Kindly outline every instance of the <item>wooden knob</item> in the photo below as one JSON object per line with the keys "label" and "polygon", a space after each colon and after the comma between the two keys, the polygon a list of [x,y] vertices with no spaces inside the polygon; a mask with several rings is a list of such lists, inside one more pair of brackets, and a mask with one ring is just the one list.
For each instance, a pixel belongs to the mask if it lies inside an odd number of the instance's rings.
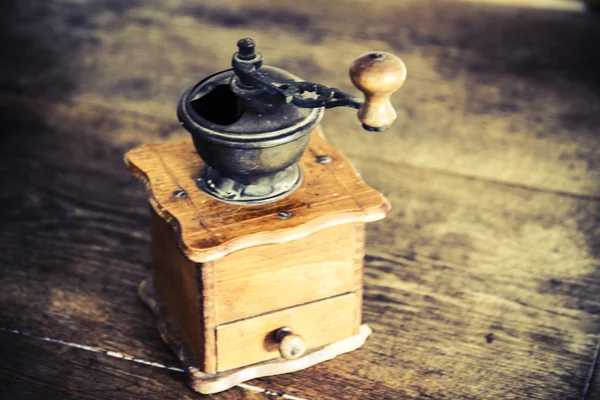
{"label": "wooden knob", "polygon": [[306,349],[306,345],[304,339],[299,335],[292,332],[291,328],[286,327],[278,329],[275,333],[275,339],[279,344],[279,350],[282,357],[286,359],[295,359],[301,357],[305,353]]}
{"label": "wooden knob", "polygon": [[390,101],[390,95],[400,88],[406,79],[406,67],[403,61],[395,55],[384,52],[372,52],[363,55],[354,61],[350,68],[350,77],[353,83],[365,96],[365,102],[358,112],[358,117],[366,130],[375,131],[381,131],[387,129],[395,120],[397,115]]}

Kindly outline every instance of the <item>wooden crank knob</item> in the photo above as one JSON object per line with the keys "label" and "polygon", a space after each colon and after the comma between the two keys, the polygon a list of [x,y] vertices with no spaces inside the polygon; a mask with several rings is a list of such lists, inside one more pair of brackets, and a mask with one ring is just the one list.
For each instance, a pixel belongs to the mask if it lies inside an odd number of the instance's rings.
{"label": "wooden crank knob", "polygon": [[358,113],[358,117],[367,131],[382,131],[388,128],[395,120],[397,115],[390,101],[390,96],[403,85],[406,78],[406,66],[400,58],[392,54],[384,52],[371,52],[363,55],[354,61],[350,68],[350,77],[353,83],[365,96],[365,101]]}
{"label": "wooden crank knob", "polygon": [[279,344],[279,350],[282,357],[286,359],[295,359],[301,357],[306,351],[306,345],[303,337],[299,335],[292,332],[291,328],[285,327],[278,329],[275,333],[275,339]]}

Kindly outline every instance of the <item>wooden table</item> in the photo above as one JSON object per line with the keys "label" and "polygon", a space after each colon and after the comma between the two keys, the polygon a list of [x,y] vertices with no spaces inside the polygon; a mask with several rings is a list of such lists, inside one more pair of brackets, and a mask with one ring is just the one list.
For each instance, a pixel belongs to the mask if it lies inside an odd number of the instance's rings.
{"label": "wooden table", "polygon": [[254,36],[267,62],[306,78],[355,93],[345,72],[351,61],[366,50],[394,51],[404,59],[409,71],[408,81],[395,98],[400,120],[387,134],[362,132],[351,110],[330,110],[322,123],[329,140],[351,159],[368,183],[387,195],[394,207],[388,219],[368,226],[363,320],[375,330],[364,348],[302,372],[257,380],[212,397],[219,399],[509,399],[600,399],[600,378],[595,370],[600,336],[600,16],[591,14],[483,5],[446,0],[366,1],[355,0],[284,2],[117,0],[7,1],[0,2],[0,174],[0,344],[0,398],[5,399],[174,399],[202,397],[186,388],[180,367],[160,339],[149,311],[138,301],[136,288],[149,269],[148,210],[144,190],[126,170],[122,154],[136,145],[188,137],[175,121],[175,103],[186,86],[210,73],[227,68],[237,38]]}

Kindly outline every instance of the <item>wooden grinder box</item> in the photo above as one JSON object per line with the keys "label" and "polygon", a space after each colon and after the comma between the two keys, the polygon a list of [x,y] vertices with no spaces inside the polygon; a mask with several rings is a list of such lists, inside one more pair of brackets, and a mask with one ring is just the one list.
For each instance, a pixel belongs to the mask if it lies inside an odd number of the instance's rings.
{"label": "wooden grinder box", "polygon": [[219,392],[241,382],[258,377],[297,371],[360,347],[372,331],[361,321],[365,224],[385,217],[391,207],[383,195],[366,185],[347,160],[325,140],[318,124],[307,132],[308,143],[298,162],[302,175],[301,184],[289,194],[277,200],[259,204],[239,205],[216,198],[200,188],[198,181],[207,167],[198,144],[189,139],[159,144],[146,144],[131,150],[126,156],[126,165],[146,186],[150,204],[152,268],[151,277],[140,285],[140,296],[156,315],[161,336],[185,365],[191,387],[202,393]]}

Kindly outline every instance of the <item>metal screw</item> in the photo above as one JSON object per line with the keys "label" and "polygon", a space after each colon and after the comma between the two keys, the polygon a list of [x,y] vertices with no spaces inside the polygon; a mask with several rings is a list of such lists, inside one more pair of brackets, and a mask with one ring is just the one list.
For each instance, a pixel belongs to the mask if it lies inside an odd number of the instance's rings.
{"label": "metal screw", "polygon": [[316,157],[316,161],[321,164],[327,164],[332,162],[334,160],[329,156],[325,155],[323,156],[318,156]]}
{"label": "metal screw", "polygon": [[183,190],[180,189],[173,192],[173,196],[176,198],[183,198],[187,197],[187,192]]}
{"label": "metal screw", "polygon": [[249,38],[240,39],[237,43],[238,49],[238,57],[242,60],[251,60],[256,57],[255,48],[255,43],[253,39]]}
{"label": "metal screw", "polygon": [[286,211],[282,211],[277,214],[277,217],[283,220],[285,220],[291,218],[292,214],[291,212]]}

